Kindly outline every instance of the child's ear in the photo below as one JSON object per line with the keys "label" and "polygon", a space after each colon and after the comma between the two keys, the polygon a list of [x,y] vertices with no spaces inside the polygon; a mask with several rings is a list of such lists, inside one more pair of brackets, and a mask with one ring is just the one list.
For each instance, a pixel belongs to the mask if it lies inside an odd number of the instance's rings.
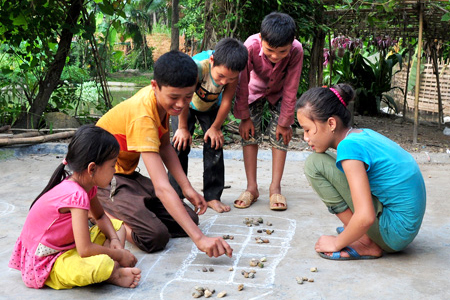
{"label": "child's ear", "polygon": [[94,174],[96,169],[96,166],[95,162],[91,162],[91,164],[90,162],[87,168],[88,173],[90,176],[94,176],[92,175]]}
{"label": "child's ear", "polygon": [[151,82],[151,86],[154,91],[155,91],[158,86],[156,80],[152,79]]}
{"label": "child's ear", "polygon": [[327,121],[327,123],[331,131],[334,132],[336,129],[337,125],[337,121],[335,117],[329,117]]}
{"label": "child's ear", "polygon": [[211,65],[214,65],[214,55],[211,55],[209,59]]}

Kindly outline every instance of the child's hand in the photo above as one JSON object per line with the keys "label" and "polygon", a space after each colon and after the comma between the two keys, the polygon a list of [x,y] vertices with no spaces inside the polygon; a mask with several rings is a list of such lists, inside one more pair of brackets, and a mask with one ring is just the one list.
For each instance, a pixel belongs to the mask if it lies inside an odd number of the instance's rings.
{"label": "child's hand", "polygon": [[222,148],[224,143],[224,137],[222,132],[219,128],[219,130],[213,127],[210,127],[206,132],[204,136],[204,142],[207,143],[208,139],[208,137],[211,141],[211,148],[217,150],[220,148]]}
{"label": "child's hand", "polygon": [[254,125],[251,119],[251,118],[241,120],[239,127],[239,132],[241,136],[244,140],[249,140],[250,136],[254,136],[255,130]]}
{"label": "child's hand", "polygon": [[280,134],[282,136],[284,144],[287,145],[288,145],[292,137],[293,132],[291,126],[287,127],[277,125],[276,132],[276,136],[277,142],[280,138]]}
{"label": "child's hand", "polygon": [[318,240],[315,245],[315,248],[316,252],[324,252],[328,253],[329,252],[333,252],[341,250],[337,248],[335,243],[337,237],[335,236],[322,235]]}
{"label": "child's hand", "polygon": [[229,246],[229,244],[224,241],[222,237],[207,237],[204,234],[200,240],[196,242],[196,244],[199,250],[206,253],[209,257],[218,257],[224,254],[231,258],[232,256],[233,249]]}
{"label": "child's hand", "polygon": [[136,265],[137,261],[136,257],[128,250],[124,249],[119,249],[117,250],[121,252],[121,257],[118,261],[119,265],[123,267],[133,267]]}
{"label": "child's hand", "polygon": [[192,138],[188,130],[186,129],[180,128],[182,129],[177,129],[174,135],[172,140],[174,148],[179,151],[184,149],[185,151],[186,147],[190,146],[192,142]]}
{"label": "child's hand", "polygon": [[198,215],[201,215],[205,213],[208,207],[206,202],[203,196],[202,196],[192,188],[186,191],[182,191],[187,200],[191,202],[194,205],[195,211]]}

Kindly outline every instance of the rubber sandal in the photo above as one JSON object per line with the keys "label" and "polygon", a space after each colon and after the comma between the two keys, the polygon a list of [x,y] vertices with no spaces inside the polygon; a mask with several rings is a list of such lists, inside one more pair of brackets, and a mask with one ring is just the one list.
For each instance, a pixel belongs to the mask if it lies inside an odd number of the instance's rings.
{"label": "rubber sandal", "polygon": [[[329,256],[322,252],[318,252],[319,255],[323,258],[331,260],[357,260],[376,259],[381,257],[381,256],[361,255],[354,249],[348,246],[344,248],[340,251],[332,252],[334,253],[330,256]],[[347,252],[349,255],[349,257],[341,257],[341,251]]]}

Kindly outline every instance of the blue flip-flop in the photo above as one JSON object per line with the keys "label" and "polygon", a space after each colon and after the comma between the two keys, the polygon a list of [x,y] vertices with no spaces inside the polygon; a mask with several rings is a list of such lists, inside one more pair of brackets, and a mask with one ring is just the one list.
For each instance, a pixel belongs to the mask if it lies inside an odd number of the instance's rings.
{"label": "blue flip-flop", "polygon": [[[354,249],[348,246],[344,248],[340,251],[332,252],[334,253],[330,256],[329,256],[322,252],[318,252],[319,255],[323,258],[333,260],[357,260],[372,259],[376,259],[381,257],[381,256],[361,255]],[[340,252],[342,251],[346,251],[349,255],[349,257],[341,257]]]}
{"label": "blue flip-flop", "polygon": [[336,230],[337,233],[339,234],[343,232],[344,231],[344,227],[337,227]]}

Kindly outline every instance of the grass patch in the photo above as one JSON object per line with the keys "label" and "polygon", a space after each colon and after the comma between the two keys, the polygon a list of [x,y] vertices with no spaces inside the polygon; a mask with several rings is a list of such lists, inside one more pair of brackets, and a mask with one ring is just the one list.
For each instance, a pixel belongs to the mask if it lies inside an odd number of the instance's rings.
{"label": "grass patch", "polygon": [[0,149],[0,161],[9,159],[14,157],[14,150],[8,149]]}

